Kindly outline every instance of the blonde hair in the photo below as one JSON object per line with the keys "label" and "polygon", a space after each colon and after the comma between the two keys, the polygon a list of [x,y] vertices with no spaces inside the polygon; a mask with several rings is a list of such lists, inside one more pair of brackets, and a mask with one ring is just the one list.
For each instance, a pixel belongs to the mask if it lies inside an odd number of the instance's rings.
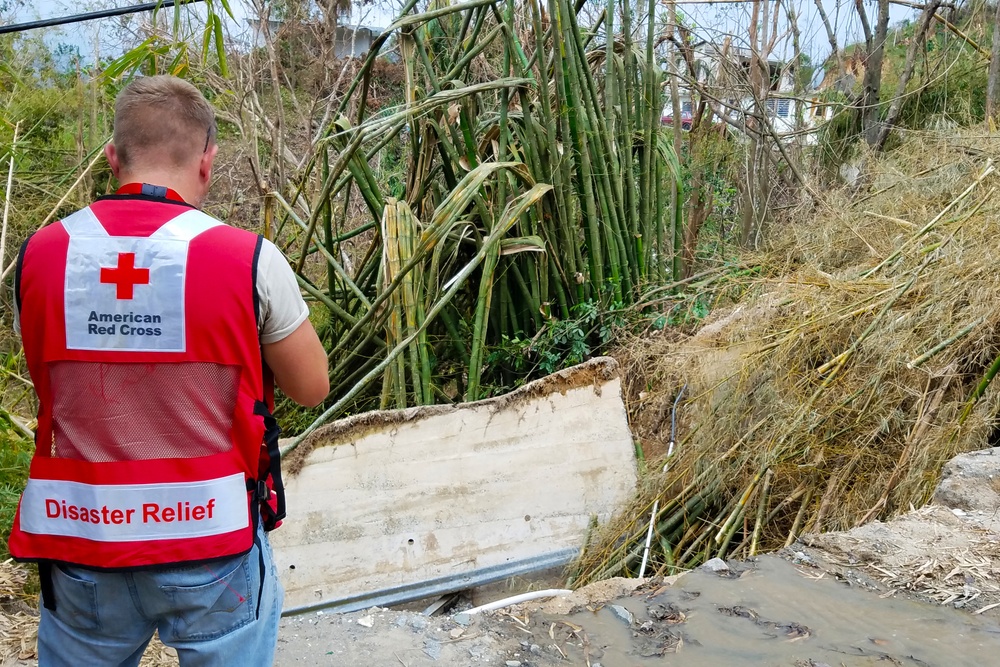
{"label": "blonde hair", "polygon": [[199,90],[190,83],[172,76],[160,75],[136,79],[120,92],[115,102],[114,144],[122,166],[129,169],[156,161],[157,165],[179,167],[187,164],[196,157],[202,155],[215,140],[215,120],[214,111]]}

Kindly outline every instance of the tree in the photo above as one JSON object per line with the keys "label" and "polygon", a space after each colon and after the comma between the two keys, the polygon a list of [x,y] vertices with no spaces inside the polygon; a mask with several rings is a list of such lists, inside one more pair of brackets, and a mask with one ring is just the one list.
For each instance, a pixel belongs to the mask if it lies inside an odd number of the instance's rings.
{"label": "tree", "polygon": [[[883,149],[894,125],[897,121],[901,112],[908,84],[914,70],[918,52],[926,39],[927,32],[938,9],[942,5],[942,0],[931,0],[924,8],[917,28],[908,48],[903,69],[885,121],[879,130],[873,147],[877,150]],[[995,57],[990,71],[996,63]],[[997,48],[996,40],[993,49]]]}
{"label": "tree", "polygon": [[993,23],[993,38],[987,90],[986,115],[988,121],[995,120],[1000,102],[1000,0],[996,6]]}
{"label": "tree", "polygon": [[861,0],[855,0],[855,7],[862,25],[865,38],[867,57],[866,61],[860,110],[860,114],[862,133],[869,146],[877,146],[880,130],[879,123],[882,74],[885,42],[887,38],[890,0],[878,0],[878,12],[875,32],[872,31],[868,16]]}

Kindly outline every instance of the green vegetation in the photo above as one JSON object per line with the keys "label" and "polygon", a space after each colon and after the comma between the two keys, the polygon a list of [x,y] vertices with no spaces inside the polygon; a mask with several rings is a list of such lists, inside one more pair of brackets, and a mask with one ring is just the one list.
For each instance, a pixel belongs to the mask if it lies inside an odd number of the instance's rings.
{"label": "green vegetation", "polygon": [[669,421],[676,397],[685,388],[673,456],[652,467],[634,504],[608,526],[577,566],[578,583],[638,573],[651,519],[654,525],[648,574],[673,574],[714,558],[741,558],[791,545],[801,534],[845,530],[924,505],[935,491],[941,467],[955,454],[996,445],[1000,391],[995,382],[1000,356],[997,301],[1000,291],[995,265],[996,173],[988,157],[1000,144],[972,129],[934,139],[912,137],[871,165],[872,192],[860,198],[849,185],[826,191],[823,209],[792,223],[767,256],[774,272],[729,273],[730,283],[703,287],[703,295],[740,286],[744,293],[740,306],[690,337],[644,335],[626,343],[618,356],[626,367],[626,394],[635,434],[649,451],[665,451],[670,437]]}
{"label": "green vegetation", "polygon": [[[886,98],[879,109],[879,120],[885,122],[894,93],[905,70],[907,52],[914,40],[919,42],[912,74],[908,80],[896,124],[897,132],[890,136],[886,148],[897,147],[907,132],[939,131],[978,124],[985,119],[989,52],[993,39],[992,6],[970,7],[947,13],[947,18],[931,21],[926,36],[918,35],[919,21],[906,20],[889,30],[886,45],[886,60],[882,74],[883,93]],[[859,117],[852,105],[860,96],[861,78],[856,78],[849,93],[829,89],[823,93],[829,101],[845,105],[822,130],[818,163],[829,173],[858,154],[861,125]],[[855,44],[844,49],[844,58],[860,62],[864,57],[864,44]],[[829,81],[837,79],[837,59],[832,56],[826,62]]]}
{"label": "green vegetation", "polygon": [[[33,443],[16,434],[13,429],[0,423],[0,535],[8,535],[13,521],[20,495],[27,480],[28,465],[34,450]],[[7,559],[8,555],[5,539],[0,549],[0,560]]]}
{"label": "green vegetation", "polygon": [[[881,180],[857,158],[870,156],[862,136],[864,45],[848,48],[826,64],[855,63],[854,73],[830,72],[821,98],[839,109],[812,145],[803,129],[779,138],[766,105],[768,88],[747,56],[723,92],[700,82],[697,25],[673,25],[657,5],[608,0],[582,25],[584,2],[491,0],[410,2],[362,59],[339,59],[332,46],[338,16],[302,0],[286,0],[274,7],[284,21],[250,50],[225,49],[221,20],[229,6],[214,0],[206,21],[177,11],[160,13],[156,30],[140,31],[133,49],[116,59],[87,65],[50,50],[34,35],[0,37],[0,176],[13,164],[13,188],[0,179],[9,226],[0,264],[9,268],[19,244],[35,229],[114,189],[100,152],[109,135],[111,102],[132,75],[170,72],[193,80],[217,107],[222,147],[209,212],[227,222],[263,233],[283,250],[295,271],[329,355],[333,391],[319,410],[305,410],[279,400],[279,416],[288,432],[301,438],[327,420],[360,411],[482,399],[618,346],[633,336],[657,336],[673,343],[693,334],[717,308],[759,293],[769,280],[816,264],[825,273],[802,278],[868,294],[895,282],[895,273],[849,285],[828,277],[860,256],[894,257],[882,238],[861,237],[871,221],[832,217],[830,193],[846,163],[858,160],[862,172],[851,185],[878,216],[898,216],[891,207],[874,208],[893,168],[915,180],[927,174],[892,162],[893,149],[915,139],[983,122],[991,25],[986,11],[954,12],[920,36],[915,21],[890,31],[876,120],[890,119],[892,89],[905,82]],[[863,305],[887,297],[882,291],[871,301],[830,305],[852,325],[826,340],[810,329],[814,349],[797,348],[800,327],[783,315],[760,333],[758,361],[774,370],[794,351],[802,376],[748,375],[738,392],[712,403],[719,381],[697,394],[713,419],[733,407],[725,433],[705,424],[691,437],[701,448],[658,487],[685,500],[658,506],[666,525],[656,566],[665,569],[776,542],[764,526],[785,519],[796,501],[819,527],[848,525],[847,515],[829,523],[799,477],[781,477],[782,468],[816,471],[806,485],[841,483],[833,472],[797,455],[816,448],[793,436],[803,419],[830,438],[846,431],[834,412],[784,411],[768,429],[767,461],[726,454],[757,428],[747,415],[770,415],[761,395],[776,391],[787,405],[811,405],[812,373],[834,358],[850,369],[852,346]],[[11,512],[31,446],[16,434],[29,427],[34,407],[6,290],[0,296],[0,397],[5,423],[0,522]],[[692,129],[675,134],[659,122],[670,81],[663,62],[678,64],[679,80],[694,87]],[[793,80],[802,96],[814,69],[797,44]],[[962,358],[963,380],[951,392],[983,378],[983,360]],[[927,490],[913,481],[906,494],[890,490],[883,512]],[[616,548],[632,549],[642,521],[623,527]],[[705,465],[720,454],[731,466],[714,478]],[[631,572],[631,556],[612,549],[602,554]],[[722,98],[763,96],[742,108],[725,108]],[[733,531],[718,541],[701,533],[709,524]],[[919,47],[910,78],[903,76],[912,43]],[[666,368],[643,392],[680,374]],[[924,222],[917,214],[893,223],[906,229]],[[821,315],[781,303],[811,323]],[[758,535],[742,530],[740,520],[762,524]],[[829,449],[829,461],[851,459],[841,449]],[[828,393],[851,406],[859,397]],[[609,563],[590,563],[592,577]],[[771,505],[780,492],[794,500]],[[882,458],[871,470],[890,468]]]}

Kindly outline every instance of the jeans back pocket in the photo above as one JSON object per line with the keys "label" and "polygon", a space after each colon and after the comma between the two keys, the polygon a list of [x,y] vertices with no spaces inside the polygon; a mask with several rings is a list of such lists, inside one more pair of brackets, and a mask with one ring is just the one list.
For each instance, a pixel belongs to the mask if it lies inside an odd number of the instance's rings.
{"label": "jeans back pocket", "polygon": [[56,563],[51,570],[52,585],[56,606],[54,616],[70,627],[80,630],[91,631],[102,629],[98,607],[97,583],[87,578],[88,574],[86,570]]}
{"label": "jeans back pocket", "polygon": [[209,640],[219,638],[255,620],[255,597],[248,554],[234,559],[192,566],[181,570],[174,570],[164,574],[172,583],[159,585],[159,589],[171,602],[172,610],[171,635],[170,640]]}

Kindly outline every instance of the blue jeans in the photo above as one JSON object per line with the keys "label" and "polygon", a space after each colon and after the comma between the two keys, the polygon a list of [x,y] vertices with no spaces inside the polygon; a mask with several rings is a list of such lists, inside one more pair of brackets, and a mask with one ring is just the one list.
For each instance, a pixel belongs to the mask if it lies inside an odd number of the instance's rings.
{"label": "blue jeans", "polygon": [[182,667],[268,667],[272,666],[284,591],[276,575],[270,544],[262,529],[258,530],[264,555],[265,575],[257,617],[258,597],[261,587],[259,551],[256,546],[246,556],[175,568],[129,572],[104,572],[57,564],[51,568],[56,611],[42,608],[38,637],[39,667],[136,666],[156,629],[163,643],[176,649]]}

